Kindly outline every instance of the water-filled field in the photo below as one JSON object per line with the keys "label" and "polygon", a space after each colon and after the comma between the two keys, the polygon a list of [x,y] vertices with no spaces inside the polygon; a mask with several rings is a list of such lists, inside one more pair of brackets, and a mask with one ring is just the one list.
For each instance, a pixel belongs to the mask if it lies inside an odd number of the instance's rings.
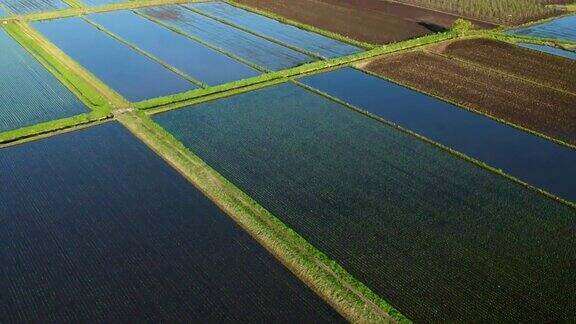
{"label": "water-filled field", "polygon": [[89,110],[57,79],[51,74],[22,47],[6,33],[5,29],[0,28],[0,132],[11,130],[52,120],[68,117],[86,112]]}
{"label": "water-filled field", "polygon": [[233,6],[222,2],[217,1],[215,2],[193,3],[184,6],[200,11],[205,14],[249,30],[256,33],[279,41],[290,46],[305,50],[316,55],[326,58],[330,58],[348,55],[361,51],[361,49],[318,34],[306,31],[293,26],[281,23],[277,21]]}
{"label": "water-filled field", "polygon": [[95,22],[126,41],[160,59],[164,62],[171,65],[195,79],[209,85],[216,85],[247,78],[255,76],[259,74],[256,70],[233,59],[179,34],[169,30],[131,11],[115,11],[106,13],[89,15],[88,19]]}
{"label": "water-filled field", "polygon": [[437,99],[351,68],[346,68],[301,79],[304,83],[343,100],[369,112],[490,165],[535,186],[546,190],[568,200],[576,201],[576,188],[573,181],[576,177],[576,151],[569,148],[512,127]]}
{"label": "water-filled field", "polygon": [[568,58],[574,60],[576,60],[576,52],[574,51],[565,50],[555,47],[542,45],[523,43],[521,43],[517,45],[527,48],[543,52],[562,57]]}
{"label": "water-filled field", "polygon": [[84,5],[91,6],[99,6],[112,4],[117,3],[127,2],[129,0],[81,0],[81,1]]}
{"label": "water-filled field", "polygon": [[9,15],[8,11],[0,5],[0,17],[4,17]]}
{"label": "water-filled field", "polygon": [[181,92],[196,88],[195,85],[157,63],[111,37],[80,18],[66,18],[54,20],[34,22],[33,26],[68,55],[109,86],[130,101],[138,101]]}
{"label": "water-filled field", "polygon": [[175,5],[154,7],[139,9],[139,12],[170,26],[174,27],[191,36],[219,49],[257,65],[268,70],[279,70],[292,67],[313,61],[312,57],[283,46],[204,16],[191,11],[181,6]]}
{"label": "water-filled field", "polygon": [[541,24],[534,25],[519,29],[515,29],[510,31],[511,34],[523,35],[558,39],[563,40],[569,40],[576,41],[576,15],[571,15],[552,20]]}
{"label": "water-filled field", "polygon": [[343,320],[336,313],[178,173],[118,124],[109,123],[85,130],[0,150],[0,185],[0,229],[2,265],[0,269],[0,289],[2,296],[0,307],[0,323],[32,322],[169,322],[338,322]]}
{"label": "water-filled field", "polygon": [[576,264],[576,214],[574,210],[443,151],[429,144],[292,84],[284,84],[157,115],[153,118],[205,161],[318,248],[326,253],[404,314],[416,321],[468,322],[561,320],[572,321],[576,304],[576,273],[572,269]]}
{"label": "water-filled field", "polygon": [[0,0],[0,4],[2,4],[9,10],[6,10],[6,14],[10,11],[15,14],[20,15],[35,13],[39,12],[50,11],[69,8],[69,7],[64,1],[58,0]]}

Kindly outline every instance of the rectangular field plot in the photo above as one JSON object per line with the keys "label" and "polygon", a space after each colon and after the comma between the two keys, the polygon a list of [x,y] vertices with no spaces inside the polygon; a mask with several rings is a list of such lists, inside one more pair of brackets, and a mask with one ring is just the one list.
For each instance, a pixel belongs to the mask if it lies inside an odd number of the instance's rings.
{"label": "rectangular field plot", "polygon": [[73,93],[51,74],[22,47],[13,39],[7,33],[4,29],[0,28],[0,132],[11,130],[40,123],[72,116],[87,112],[88,110]]}
{"label": "rectangular field plot", "polygon": [[546,53],[574,60],[576,60],[576,51],[565,50],[555,47],[542,45],[523,43],[521,43],[517,45],[527,48]]}
{"label": "rectangular field plot", "polygon": [[267,70],[281,70],[313,61],[312,57],[233,27],[196,13],[176,4],[167,6],[153,7],[137,10],[141,13],[153,19],[177,29],[202,42],[238,57]]}
{"label": "rectangular field plot", "polygon": [[362,51],[359,48],[310,32],[280,22],[233,6],[222,2],[217,1],[215,2],[210,2],[189,4],[185,6],[199,11],[210,16],[214,17],[264,36],[268,37],[297,48],[303,49],[315,55],[325,58],[331,58],[348,55]]}
{"label": "rectangular field plot", "polygon": [[273,87],[158,115],[154,119],[210,165],[322,251],[326,253],[405,315],[418,322],[490,322],[494,321],[527,322],[575,321],[576,293],[576,271],[576,211],[456,157],[413,137],[292,84]]}
{"label": "rectangular field plot", "polygon": [[130,0],[81,0],[82,3],[88,6],[100,6],[112,4],[117,3],[127,2]]}
{"label": "rectangular field plot", "polygon": [[194,84],[167,69],[160,64],[145,56],[135,51],[128,46],[119,42],[80,18],[67,18],[55,20],[36,22],[32,25],[68,55],[109,86],[131,101],[138,101],[182,92],[196,88]]}
{"label": "rectangular field plot", "polygon": [[[0,4],[4,5],[7,10],[5,10],[6,16],[10,12],[17,15],[22,15],[40,12],[51,11],[69,8],[69,6],[64,2],[60,0],[0,0]],[[0,11],[2,11],[1,5],[0,7]]]}
{"label": "rectangular field plot", "polygon": [[263,248],[173,169],[118,124],[110,123],[85,130],[0,150],[0,183],[9,185],[0,185],[0,253],[2,260],[0,271],[0,289],[2,296],[0,307],[0,323],[92,322],[114,323],[127,321],[176,323],[277,322],[339,322],[344,320],[277,261]]}
{"label": "rectangular field plot", "polygon": [[576,187],[573,182],[576,177],[576,150],[567,147],[509,126],[484,116],[463,109],[443,101],[353,69],[342,69],[327,73],[304,78],[304,83],[392,122],[494,167],[537,187],[541,188],[566,199],[576,202]]}
{"label": "rectangular field plot", "polygon": [[105,13],[88,15],[88,19],[102,26],[109,31],[142,50],[153,55],[166,63],[171,65],[196,80],[208,85],[216,85],[256,76],[258,72],[250,67],[177,33],[163,27],[131,11],[118,11]]}
{"label": "rectangular field plot", "polygon": [[576,41],[576,15],[572,15],[570,16],[563,17],[539,24],[509,31],[510,34],[522,35],[566,40]]}

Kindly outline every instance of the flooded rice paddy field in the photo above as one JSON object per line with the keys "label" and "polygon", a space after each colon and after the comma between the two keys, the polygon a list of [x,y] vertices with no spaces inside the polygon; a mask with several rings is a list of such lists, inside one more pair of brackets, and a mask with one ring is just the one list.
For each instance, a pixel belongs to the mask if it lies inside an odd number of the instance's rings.
{"label": "flooded rice paddy field", "polygon": [[234,27],[204,16],[178,5],[163,6],[139,9],[138,12],[162,23],[177,29],[209,46],[215,47],[225,52],[249,62],[267,70],[279,70],[288,68],[314,61],[313,57]]}
{"label": "flooded rice paddy field", "polygon": [[255,76],[259,74],[256,70],[229,57],[219,52],[204,46],[180,34],[171,31],[131,11],[116,11],[106,13],[89,15],[87,19],[100,25],[127,42],[173,66],[194,79],[211,86],[230,82]]}
{"label": "flooded rice paddy field", "polygon": [[470,163],[398,130],[293,84],[284,84],[157,115],[153,119],[210,165],[318,248],[323,251],[408,317],[417,321],[451,321],[490,320],[531,321],[542,319],[572,319],[576,290],[571,283],[576,277],[566,265],[575,261],[576,214],[573,209]]}
{"label": "flooded rice paddy field", "polygon": [[165,68],[160,64],[145,56],[141,55],[125,44],[119,42],[82,19],[75,17],[48,21],[34,22],[33,26],[68,55],[109,86],[130,101],[139,101],[156,97],[169,95],[197,88],[194,84]]}
{"label": "flooded rice paddy field", "polygon": [[527,48],[558,56],[563,57],[574,60],[576,60],[576,51],[560,49],[560,48],[542,45],[531,44],[525,43],[521,43],[517,45]]}
{"label": "flooded rice paddy field", "polygon": [[348,68],[304,78],[302,82],[382,118],[490,165],[535,186],[546,190],[571,201],[576,201],[576,188],[573,181],[576,177],[576,169],[572,167],[576,162],[576,151],[570,148],[506,125],[487,117],[471,112],[430,96],[406,88],[355,69]]}
{"label": "flooded rice paddy field", "polygon": [[343,322],[342,318],[276,260],[262,247],[186,180],[119,124],[108,123],[80,131],[0,150],[0,183],[9,185],[0,185],[0,253],[2,260],[0,271],[2,298],[0,305],[0,322],[117,322],[121,321],[154,322],[254,322]]}
{"label": "flooded rice paddy field", "polygon": [[[47,11],[51,11],[70,8],[64,1],[60,0],[0,0],[0,16],[4,15],[7,16],[11,14],[18,15],[22,15],[34,13]],[[1,12],[4,11],[4,14]]]}
{"label": "flooded rice paddy field", "polygon": [[199,12],[210,16],[255,32],[259,34],[305,50],[313,54],[326,58],[333,58],[353,54],[361,51],[361,49],[320,35],[315,33],[305,31],[296,27],[284,24],[272,19],[244,10],[222,2],[208,2],[189,4],[185,6]]}
{"label": "flooded rice paddy field", "polygon": [[0,132],[11,130],[57,119],[74,116],[89,111],[87,107],[68,89],[55,77],[51,74],[8,34],[4,29],[0,28]]}
{"label": "flooded rice paddy field", "polygon": [[545,22],[541,24],[532,25],[524,28],[516,29],[510,31],[511,34],[523,35],[556,39],[576,41],[576,15],[570,15]]}

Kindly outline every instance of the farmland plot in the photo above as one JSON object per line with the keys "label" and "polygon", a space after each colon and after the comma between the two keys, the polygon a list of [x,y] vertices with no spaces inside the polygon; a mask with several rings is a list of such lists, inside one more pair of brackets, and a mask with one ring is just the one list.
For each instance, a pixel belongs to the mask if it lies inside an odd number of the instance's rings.
{"label": "farmland plot", "polygon": [[4,9],[0,3],[0,17],[4,17],[9,15],[8,11],[5,8]]}
{"label": "farmland plot", "polygon": [[525,43],[521,43],[517,45],[527,48],[562,57],[568,58],[574,60],[576,60],[576,53],[575,51],[565,50],[558,48],[550,46],[541,45]]}
{"label": "farmland plot", "polygon": [[69,117],[89,111],[73,94],[38,62],[22,47],[6,33],[4,29],[0,28],[0,132],[11,130],[52,120]]}
{"label": "farmland plot", "polygon": [[184,5],[187,7],[198,10],[209,15],[226,21],[230,23],[282,42],[291,46],[296,47],[326,58],[332,58],[352,54],[361,51],[359,48],[310,32],[277,21],[233,6],[222,2],[207,2]]}
{"label": "farmland plot", "polygon": [[78,17],[36,22],[32,25],[73,59],[79,63],[101,80],[129,100],[136,101],[183,92],[197,87],[193,84],[165,68],[158,63],[140,54],[97,29]]}
{"label": "farmland plot", "polygon": [[228,25],[219,22],[196,13],[177,5],[144,8],[137,11],[163,23],[178,29],[185,33],[210,45],[232,54],[268,70],[280,70],[292,67],[313,61],[312,57],[246,32]]}
{"label": "farmland plot", "polygon": [[[575,89],[576,79],[575,62],[568,60],[525,50],[521,58],[510,57],[503,61],[498,61],[496,53],[480,55],[472,48],[469,60],[453,59],[449,53],[432,53],[425,51],[415,51],[381,58],[363,64],[363,68],[401,83],[465,106],[477,111],[569,143],[576,145],[576,113],[574,109],[576,97],[573,93],[559,90],[556,88]],[[439,46],[449,50],[451,46]]]}
{"label": "farmland plot", "polygon": [[195,79],[209,85],[216,85],[247,78],[259,75],[257,71],[216,51],[206,47],[184,36],[171,31],[131,11],[117,11],[99,14],[94,14],[87,16],[91,21],[95,22],[126,41],[171,65]]}
{"label": "farmland plot", "polygon": [[[484,116],[465,110],[443,101],[353,69],[342,69],[327,73],[304,78],[304,83],[370,112],[385,119],[492,166],[535,186],[546,190],[566,199],[576,202],[576,188],[573,181],[576,177],[576,151],[570,148],[506,125]],[[392,69],[397,69],[398,65],[394,64]]]}
{"label": "farmland plot", "polygon": [[88,6],[99,6],[112,4],[117,3],[127,2],[129,0],[81,0],[82,3]]}
{"label": "farmland plot", "polygon": [[563,17],[539,24],[518,29],[510,30],[511,34],[523,35],[556,39],[576,41],[576,15]]}
{"label": "farmland plot", "polygon": [[425,35],[449,28],[458,17],[455,16],[399,3],[377,0],[299,0],[281,1],[259,0],[237,0],[238,3],[273,13],[292,20],[346,36],[358,41],[376,44],[395,42]]}
{"label": "farmland plot", "polygon": [[423,322],[463,322],[575,320],[576,288],[572,283],[576,280],[576,211],[458,158],[420,140],[291,84],[285,84],[154,116],[155,120],[214,168],[318,248],[326,253],[409,318]]}
{"label": "farmland plot", "polygon": [[502,42],[486,39],[474,39],[452,42],[445,46],[440,46],[444,49],[439,52],[444,55],[457,58],[471,63],[477,65],[481,65],[491,69],[517,77],[526,79],[554,88],[576,93],[576,62],[571,60],[542,54],[541,52],[525,50],[525,48]]}
{"label": "farmland plot", "polygon": [[[60,0],[0,0],[0,4],[2,4],[12,12],[15,14],[20,15],[28,14],[46,11],[50,11],[69,8],[69,6],[64,2]],[[8,11],[5,12],[8,13]]]}
{"label": "farmland plot", "polygon": [[173,169],[118,124],[109,123],[85,130],[0,150],[0,223],[0,253],[2,260],[0,271],[0,289],[2,296],[0,307],[0,323],[88,322],[185,322],[339,322],[344,320],[278,262],[262,247]]}

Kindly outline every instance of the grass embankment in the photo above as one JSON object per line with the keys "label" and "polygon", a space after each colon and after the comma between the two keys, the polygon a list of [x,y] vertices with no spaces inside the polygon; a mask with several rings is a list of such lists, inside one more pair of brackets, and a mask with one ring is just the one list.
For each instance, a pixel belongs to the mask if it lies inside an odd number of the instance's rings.
{"label": "grass embankment", "polygon": [[281,82],[293,77],[326,69],[344,65],[374,57],[398,51],[451,39],[458,35],[453,32],[445,32],[387,45],[383,46],[367,51],[338,58],[319,61],[280,71],[272,72],[251,78],[237,81],[205,89],[197,89],[174,95],[156,98],[139,102],[133,105],[139,109],[149,109],[167,105],[171,105],[175,108],[189,104],[199,98],[223,92],[228,92],[227,95],[232,95],[236,93],[245,92],[246,88],[255,89],[257,85],[265,86],[275,82]]}
{"label": "grass embankment", "polygon": [[42,123],[6,132],[0,134],[0,143],[11,142],[23,138],[64,129],[104,119],[111,117],[112,104],[93,88],[93,82],[91,82],[80,74],[77,69],[64,62],[68,61],[62,55],[58,55],[54,49],[32,29],[24,23],[10,23],[5,25],[5,30],[31,54],[37,60],[84,103],[92,111],[83,114],[67,118]]}
{"label": "grass embankment", "polygon": [[334,261],[318,250],[243,192],[223,177],[177,140],[141,112],[135,112],[118,116],[118,120],[161,156],[163,157],[248,232],[305,283],[350,321],[357,322],[409,322],[409,320],[353,277]]}

